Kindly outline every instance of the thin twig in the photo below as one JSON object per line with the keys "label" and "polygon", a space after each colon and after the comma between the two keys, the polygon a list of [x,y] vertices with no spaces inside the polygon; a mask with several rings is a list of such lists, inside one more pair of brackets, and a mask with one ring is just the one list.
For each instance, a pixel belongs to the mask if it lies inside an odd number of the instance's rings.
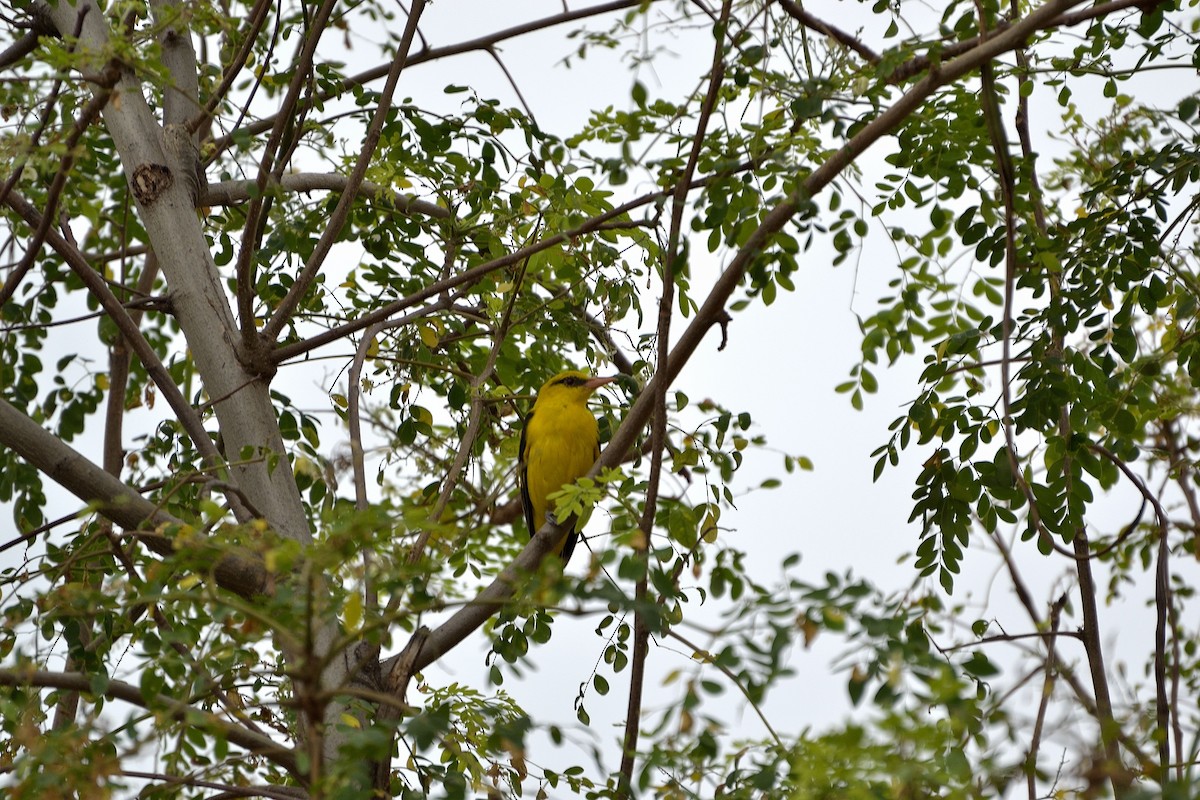
{"label": "thin twig", "polygon": [[1159,773],[1157,777],[1161,785],[1166,785],[1169,779],[1170,749],[1171,707],[1168,697],[1166,674],[1166,643],[1170,598],[1169,571],[1168,518],[1159,500],[1148,488],[1140,477],[1129,468],[1127,464],[1108,449],[1098,444],[1092,444],[1088,447],[1114,464],[1139,491],[1146,502],[1150,503],[1155,512],[1159,539],[1156,560],[1155,591],[1156,617],[1154,671],[1156,690],[1156,717],[1158,726],[1159,760]]}
{"label": "thin twig", "polygon": [[254,257],[267,215],[268,196],[266,189],[273,175],[280,172],[276,159],[283,144],[285,132],[293,121],[291,115],[300,98],[300,93],[312,68],[316,49],[337,0],[323,0],[313,20],[313,30],[307,31],[303,39],[304,43],[294,65],[293,76],[263,151],[256,180],[257,194],[251,201],[247,213],[243,237],[236,262],[235,271],[237,278],[237,300],[243,343],[249,345],[257,333],[253,316],[254,278]]}
{"label": "thin twig", "polygon": [[1037,714],[1024,767],[1026,772],[1029,800],[1036,800],[1037,759],[1046,718],[1057,675],[1056,640],[1062,610],[1069,597],[1065,593],[1052,605],[1049,620],[1049,636],[1046,640],[1046,653],[1043,685]]}
{"label": "thin twig", "polygon": [[[487,50],[506,40],[570,22],[631,8],[642,6],[647,0],[615,0],[603,4],[561,13],[524,23],[470,40],[446,46],[434,48],[426,47],[405,59],[404,67],[409,67],[464,53]],[[325,101],[356,86],[361,86],[389,75],[391,64],[375,67],[345,79],[336,90],[329,90],[316,95],[317,101]],[[214,142],[216,153],[225,150],[233,144],[235,136],[254,136],[271,129],[283,112],[276,113],[227,134]]]}
{"label": "thin twig", "polygon": [[[1011,346],[1017,265],[1016,238],[1016,220],[1013,170],[1004,126],[1001,120],[993,71],[989,61],[981,66],[982,89],[980,99],[987,130],[991,140],[1005,211],[1005,269],[1001,335],[1002,356],[1000,361],[1002,414],[1001,423],[1005,439],[1007,458],[1013,479],[1026,499],[1030,510],[1030,524],[1044,540],[1050,537],[1042,528],[1037,500],[1023,475],[1011,411]],[[980,25],[985,24],[980,10]]]}
{"label": "thin twig", "polygon": [[[269,341],[276,339],[289,321],[296,308],[316,277],[328,253],[341,234],[359,186],[363,180],[379,142],[392,104],[392,99],[415,34],[417,23],[425,7],[425,0],[415,0],[409,14],[403,36],[374,113],[363,140],[363,145],[351,174],[326,227],[303,268],[274,312],[263,328],[262,336]],[[243,330],[246,335],[253,331],[253,320],[243,320]]]}
{"label": "thin twig", "polygon": [[855,52],[867,62],[873,65],[877,64],[880,59],[879,55],[859,39],[820,19],[808,12],[795,0],[775,0],[786,13],[806,27],[821,33]]}
{"label": "thin twig", "polygon": [[220,794],[210,796],[207,800],[218,800],[218,798],[251,798],[260,797],[272,800],[306,800],[310,795],[300,787],[286,786],[253,786],[239,787],[188,776],[181,776],[134,770],[121,770],[120,775],[127,777],[156,782],[174,786],[192,786],[220,791]]}
{"label": "thin twig", "polygon": [[1081,639],[1081,635],[1076,632],[1060,633],[1053,631],[1041,631],[1018,634],[1000,634],[984,637],[973,641],[938,649],[943,653],[952,653],[960,650],[972,648],[979,645],[1002,642],[1012,642],[1027,639],[1052,640],[1059,636],[1070,638]]}
{"label": "thin twig", "polygon": [[[649,630],[646,614],[650,569],[650,537],[653,531],[666,437],[667,401],[668,381],[660,381],[655,385],[654,410],[651,426],[651,460],[644,508],[639,524],[640,533],[633,556],[641,566],[635,589],[634,626],[631,659],[630,685],[626,714],[618,795],[625,798],[632,797],[633,776],[639,736],[646,660],[648,656]],[[681,254],[682,225],[691,182],[697,168],[709,121],[716,108],[725,71],[725,43],[733,0],[723,0],[719,19],[714,26],[714,47],[706,96],[701,107],[686,167],[676,183],[672,199],[672,216],[662,264],[663,287],[659,301],[657,329],[657,373],[667,373],[670,354],[670,325],[674,302],[676,260]]]}
{"label": "thin twig", "polygon": [[[501,348],[507,341],[513,307],[520,294],[528,263],[527,259],[522,263],[509,293],[509,297],[500,319],[493,331],[492,344],[484,365],[478,374],[471,381],[471,404],[468,413],[468,424],[450,468],[442,484],[441,491],[428,517],[434,526],[438,524],[470,455],[482,426],[484,407],[483,389],[486,383],[492,378]],[[433,527],[422,531],[409,555],[410,564],[419,561],[433,532]]]}
{"label": "thin twig", "polygon": [[1162,423],[1160,436],[1170,457],[1169,472],[1175,474],[1175,480],[1183,495],[1191,516],[1193,535],[1193,557],[1200,561],[1200,504],[1195,489],[1191,460],[1180,443],[1178,432],[1173,421],[1167,420]]}
{"label": "thin twig", "polygon": [[211,713],[202,711],[187,703],[164,695],[145,696],[139,687],[119,680],[109,679],[100,690],[89,675],[76,672],[53,672],[42,670],[12,669],[0,669],[0,685],[15,687],[25,686],[95,692],[150,710],[156,710],[173,720],[197,722],[220,732],[225,739],[282,767],[298,779],[303,779],[293,751],[263,735],[248,730]]}
{"label": "thin twig", "polygon": [[[362,512],[368,509],[369,503],[367,492],[360,406],[362,389],[361,372],[370,349],[378,334],[384,327],[386,323],[377,323],[365,330],[350,365],[347,388],[347,419],[356,510]],[[373,614],[378,605],[378,598],[372,575],[372,548],[364,547],[362,553],[364,572],[364,607],[367,614]]]}
{"label": "thin twig", "polygon": [[[86,261],[78,250],[70,245],[61,235],[51,229],[46,232],[46,241],[63,259],[89,290],[105,310],[138,357],[197,449],[208,462],[215,466],[223,463],[197,412],[188,402],[126,309],[112,293],[103,279]],[[38,227],[42,220],[41,215],[24,197],[11,191],[5,202],[33,227]]]}
{"label": "thin twig", "polygon": [[673,629],[667,631],[667,636],[676,640],[693,650],[693,658],[700,657],[701,662],[714,666],[729,680],[737,687],[765,727],[777,746],[782,749],[786,746],[767,718],[759,704],[752,698],[741,680],[728,667],[721,664],[704,649],[696,645]]}

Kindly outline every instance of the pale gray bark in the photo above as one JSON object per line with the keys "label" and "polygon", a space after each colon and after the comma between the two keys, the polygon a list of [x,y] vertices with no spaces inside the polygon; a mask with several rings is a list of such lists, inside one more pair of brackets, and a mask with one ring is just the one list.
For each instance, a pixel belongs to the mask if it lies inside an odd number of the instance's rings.
{"label": "pale gray bark", "polygon": [[[160,262],[169,287],[173,307],[217,417],[228,460],[239,464],[231,469],[230,480],[277,533],[307,546],[313,538],[289,463],[269,391],[268,346],[244,348],[221,279],[210,252],[194,204],[194,185],[177,173],[178,160],[169,154],[163,127],[148,104],[133,73],[125,69],[102,116],[117,149],[151,245]],[[50,15],[60,32],[71,32],[86,6],[80,51],[93,54],[93,63],[80,67],[85,76],[106,66],[110,33],[105,16],[92,0],[77,3],[60,2],[50,5]],[[347,659],[330,656],[329,650],[340,634],[335,620],[312,619],[310,655],[325,665],[315,690],[333,690],[345,683],[348,674]],[[335,700],[324,707],[324,758],[335,758],[340,739],[336,732],[345,707]],[[195,68],[187,64],[191,43],[184,45],[176,31],[173,60],[177,82],[167,96],[185,88],[179,76]],[[186,114],[186,108],[198,108],[195,96],[169,101],[168,113]]]}

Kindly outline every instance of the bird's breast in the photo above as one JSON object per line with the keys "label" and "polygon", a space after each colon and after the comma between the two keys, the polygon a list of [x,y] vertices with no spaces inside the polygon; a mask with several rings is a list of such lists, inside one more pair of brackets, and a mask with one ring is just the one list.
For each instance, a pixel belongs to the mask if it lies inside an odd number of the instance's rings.
{"label": "bird's breast", "polygon": [[545,498],[586,473],[594,463],[598,439],[597,420],[585,409],[577,410],[568,408],[546,410],[539,407],[530,421],[527,436],[527,476],[529,493],[534,502],[535,524],[540,525],[547,505]]}

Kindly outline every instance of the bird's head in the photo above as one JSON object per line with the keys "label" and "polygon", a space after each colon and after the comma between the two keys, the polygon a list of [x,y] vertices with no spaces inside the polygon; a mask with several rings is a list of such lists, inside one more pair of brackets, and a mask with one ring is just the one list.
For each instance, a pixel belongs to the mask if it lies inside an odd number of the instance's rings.
{"label": "bird's head", "polygon": [[539,391],[535,405],[579,404],[584,405],[595,390],[615,380],[617,376],[603,377],[593,377],[582,371],[576,370],[568,370],[558,374],[546,382]]}

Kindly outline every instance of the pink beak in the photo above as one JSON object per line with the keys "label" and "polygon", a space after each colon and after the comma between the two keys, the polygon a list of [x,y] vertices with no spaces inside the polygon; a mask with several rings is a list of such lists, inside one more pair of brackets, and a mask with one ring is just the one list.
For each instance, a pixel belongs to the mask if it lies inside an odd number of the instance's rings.
{"label": "pink beak", "polygon": [[584,384],[585,387],[593,391],[616,380],[618,376],[611,376],[607,377],[594,377],[587,380]]}

